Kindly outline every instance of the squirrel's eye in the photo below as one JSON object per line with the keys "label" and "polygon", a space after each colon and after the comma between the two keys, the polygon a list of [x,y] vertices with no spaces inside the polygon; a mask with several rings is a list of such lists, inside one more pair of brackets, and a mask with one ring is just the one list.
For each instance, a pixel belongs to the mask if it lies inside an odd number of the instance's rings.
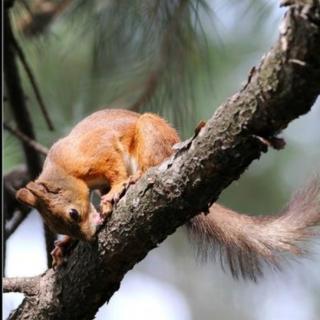
{"label": "squirrel's eye", "polygon": [[69,212],[69,214],[72,219],[73,220],[77,222],[81,221],[80,220],[80,216],[79,212],[75,209],[71,209]]}

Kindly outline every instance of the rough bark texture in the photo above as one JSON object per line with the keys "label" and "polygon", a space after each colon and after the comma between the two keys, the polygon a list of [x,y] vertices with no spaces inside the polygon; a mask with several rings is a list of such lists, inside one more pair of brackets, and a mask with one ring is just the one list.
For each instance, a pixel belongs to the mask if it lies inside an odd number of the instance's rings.
{"label": "rough bark texture", "polygon": [[4,292],[16,292],[25,293],[29,295],[30,296],[35,294],[39,292],[39,284],[40,276],[35,276],[37,277],[21,278],[8,278],[4,279],[4,288],[5,286]]}
{"label": "rough bark texture", "polygon": [[111,217],[99,233],[97,241],[90,243],[79,243],[71,255],[66,266],[56,271],[50,269],[40,277],[39,292],[31,296],[27,296],[16,312],[11,315],[11,319],[92,319],[101,305],[109,300],[118,288],[125,273],[146,256],[148,252],[198,212],[207,210],[208,206],[216,200],[221,191],[240,175],[254,159],[258,158],[267,147],[259,137],[270,139],[287,126],[290,121],[309,111],[320,91],[320,1],[313,1],[311,5],[299,5],[290,7],[282,24],[280,36],[274,47],[263,59],[259,67],[251,71],[248,82],[241,90],[221,106],[198,135],[184,144],[173,157],[158,167],[151,170],[135,185],[131,187],[117,205]]}

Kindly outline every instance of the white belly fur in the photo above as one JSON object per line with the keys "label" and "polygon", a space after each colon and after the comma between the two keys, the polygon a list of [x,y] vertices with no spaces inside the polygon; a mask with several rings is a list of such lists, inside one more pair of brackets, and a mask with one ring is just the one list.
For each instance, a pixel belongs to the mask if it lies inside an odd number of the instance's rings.
{"label": "white belly fur", "polygon": [[128,176],[130,176],[134,174],[138,171],[138,164],[135,158],[127,154],[124,154],[123,158],[127,172]]}

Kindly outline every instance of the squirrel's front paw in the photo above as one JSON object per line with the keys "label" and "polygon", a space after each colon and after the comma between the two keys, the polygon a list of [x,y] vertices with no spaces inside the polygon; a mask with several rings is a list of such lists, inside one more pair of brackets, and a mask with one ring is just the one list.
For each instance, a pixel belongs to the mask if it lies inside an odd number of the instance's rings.
{"label": "squirrel's front paw", "polygon": [[64,264],[65,262],[64,256],[63,247],[60,246],[55,243],[55,247],[54,248],[51,252],[52,260],[52,268],[55,270]]}
{"label": "squirrel's front paw", "polygon": [[55,270],[61,266],[66,262],[66,257],[72,248],[74,243],[74,240],[68,236],[65,236],[62,240],[58,240],[54,242],[55,246],[51,253],[50,253],[52,257],[52,266],[54,270]]}
{"label": "squirrel's front paw", "polygon": [[112,211],[113,210],[113,206],[119,201],[122,195],[123,191],[123,189],[121,189],[120,192],[110,192],[107,194],[101,197],[100,208],[101,206],[101,212],[104,217],[108,216]]}
{"label": "squirrel's front paw", "polygon": [[114,202],[113,199],[113,198],[108,197],[108,194],[101,198],[100,209],[101,207],[101,213],[103,216],[104,217],[108,216],[112,211]]}
{"label": "squirrel's front paw", "polygon": [[111,213],[113,209],[113,206],[123,197],[130,186],[136,183],[139,178],[141,177],[142,173],[143,172],[139,171],[134,175],[130,176],[128,179],[121,183],[117,184],[105,195],[101,197],[101,201],[100,206],[102,215],[105,217]]}

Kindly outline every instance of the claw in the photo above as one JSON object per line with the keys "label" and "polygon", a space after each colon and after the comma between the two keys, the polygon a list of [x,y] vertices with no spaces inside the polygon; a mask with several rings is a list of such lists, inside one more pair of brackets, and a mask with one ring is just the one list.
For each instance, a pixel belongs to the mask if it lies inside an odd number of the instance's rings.
{"label": "claw", "polygon": [[55,270],[64,264],[67,260],[66,259],[66,255],[71,251],[74,242],[73,239],[68,236],[66,236],[61,240],[57,240],[54,242],[55,246],[53,250],[51,252],[52,260],[52,268]]}
{"label": "claw", "polygon": [[113,204],[111,200],[105,198],[101,200],[101,206],[100,204],[102,216],[105,217],[112,213],[113,208]]}
{"label": "claw", "polygon": [[62,247],[57,246],[51,251],[52,261],[52,268],[55,270],[64,264],[63,252],[61,248]]}
{"label": "claw", "polygon": [[[141,177],[142,173],[143,172],[139,171],[137,173],[131,176],[120,186],[113,188],[113,192],[112,190],[107,194],[101,197],[101,204],[100,204],[102,215],[105,216],[109,215],[112,211],[113,210],[113,206],[123,197],[131,185],[135,184],[140,177]],[[115,190],[120,190],[116,193]]]}

